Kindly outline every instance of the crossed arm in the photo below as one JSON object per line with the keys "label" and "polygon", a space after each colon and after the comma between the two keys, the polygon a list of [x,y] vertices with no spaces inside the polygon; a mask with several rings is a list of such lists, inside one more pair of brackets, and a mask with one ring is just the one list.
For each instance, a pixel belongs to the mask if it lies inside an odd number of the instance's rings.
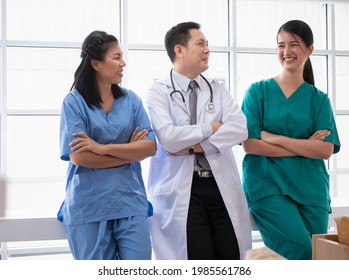
{"label": "crossed arm", "polygon": [[90,168],[105,168],[116,167],[130,163],[140,161],[155,154],[156,150],[156,143],[152,140],[145,140],[148,134],[146,129],[138,132],[138,127],[133,132],[129,143],[121,144],[99,144],[82,132],[77,132],[72,135],[77,138],[70,143],[71,148],[70,159],[75,165]]}
{"label": "crossed arm", "polygon": [[249,139],[243,142],[243,146],[246,153],[251,154],[260,155],[270,157],[278,157],[301,156],[309,158],[315,158],[328,159],[332,155],[334,147],[333,143],[323,141],[331,133],[327,130],[319,130],[307,139],[299,139],[287,137],[286,136],[273,134],[266,131],[261,131],[261,139]]}
{"label": "crossed arm", "polygon": [[[188,155],[189,153],[189,149],[185,148],[177,152],[171,153],[172,152],[167,152],[168,155],[175,155],[179,156]],[[222,123],[218,122],[212,122],[211,125],[213,133],[214,134],[222,125]],[[204,151],[200,143],[198,143],[193,146],[194,152],[195,153],[203,153]]]}

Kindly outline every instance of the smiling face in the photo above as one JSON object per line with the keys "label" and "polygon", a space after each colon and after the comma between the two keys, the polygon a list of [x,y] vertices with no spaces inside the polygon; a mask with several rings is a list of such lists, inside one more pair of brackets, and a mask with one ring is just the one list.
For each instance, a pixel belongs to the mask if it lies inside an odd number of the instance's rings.
{"label": "smiling face", "polygon": [[105,54],[103,61],[99,61],[95,60],[91,62],[96,72],[96,79],[99,84],[117,84],[121,83],[123,75],[123,68],[126,64],[123,58],[123,54],[119,44],[112,44]]}
{"label": "smiling face", "polygon": [[177,60],[177,66],[178,67],[175,69],[191,78],[194,78],[203,72],[208,69],[209,56],[210,50],[208,47],[208,42],[203,33],[198,29],[190,29],[189,33],[190,35],[187,46],[177,45],[176,44],[175,51],[178,57]]}
{"label": "smiling face", "polygon": [[284,70],[291,72],[303,72],[304,65],[306,61],[313,51],[313,45],[311,45],[308,48],[300,37],[294,34],[288,32],[282,31],[277,35],[277,53],[278,59]]}

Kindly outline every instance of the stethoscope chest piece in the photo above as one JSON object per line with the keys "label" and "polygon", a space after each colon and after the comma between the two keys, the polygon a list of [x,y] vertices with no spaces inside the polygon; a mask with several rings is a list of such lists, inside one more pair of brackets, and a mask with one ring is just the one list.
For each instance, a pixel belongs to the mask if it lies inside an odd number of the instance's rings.
{"label": "stethoscope chest piece", "polygon": [[210,113],[213,113],[215,109],[213,102],[209,102],[207,106],[206,111]]}

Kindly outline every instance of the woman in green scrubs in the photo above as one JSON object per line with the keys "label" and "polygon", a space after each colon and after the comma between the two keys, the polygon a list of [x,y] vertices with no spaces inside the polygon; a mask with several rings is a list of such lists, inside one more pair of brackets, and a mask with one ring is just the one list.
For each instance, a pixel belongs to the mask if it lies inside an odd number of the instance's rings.
{"label": "woman in green scrubs", "polygon": [[292,20],[281,26],[277,34],[277,55],[283,70],[278,76],[253,83],[247,90],[241,107],[247,118],[249,135],[243,146],[246,153],[243,163],[243,187],[253,216],[266,246],[288,259],[312,259],[311,239],[313,234],[327,233],[328,223],[328,215],[330,211],[329,178],[324,161],[340,150],[340,144],[332,109],[328,96],[315,87],[312,67],[309,57],[313,51],[313,35],[311,29],[304,21]]}

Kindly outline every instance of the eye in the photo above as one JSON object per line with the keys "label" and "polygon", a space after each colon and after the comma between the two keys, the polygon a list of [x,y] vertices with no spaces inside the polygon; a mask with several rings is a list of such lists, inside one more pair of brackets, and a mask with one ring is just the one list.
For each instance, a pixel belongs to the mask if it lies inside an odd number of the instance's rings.
{"label": "eye", "polygon": [[197,42],[197,45],[201,47],[203,47],[207,46],[207,42],[205,40],[201,40]]}

